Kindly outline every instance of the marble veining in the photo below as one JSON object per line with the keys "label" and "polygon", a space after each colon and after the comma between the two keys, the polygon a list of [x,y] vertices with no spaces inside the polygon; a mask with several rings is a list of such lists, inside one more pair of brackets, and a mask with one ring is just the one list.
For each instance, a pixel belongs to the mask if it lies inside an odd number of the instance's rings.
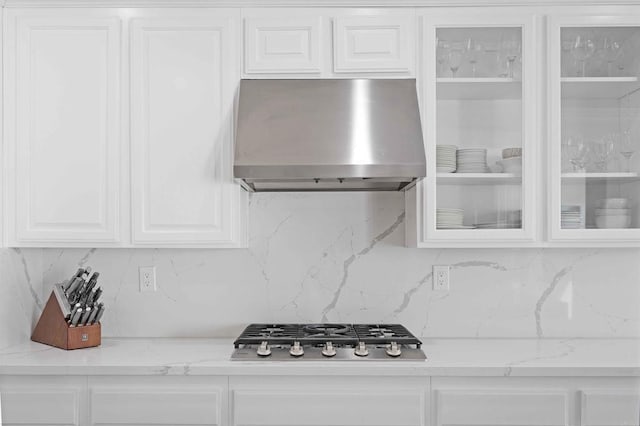
{"label": "marble veining", "polygon": [[[640,338],[640,248],[612,249],[411,249],[404,247],[404,202],[402,193],[365,193],[283,194],[251,194],[249,206],[250,226],[248,249],[0,249],[1,294],[0,315],[6,316],[5,325],[24,317],[18,330],[4,330],[0,346],[28,336],[54,283],[64,280],[80,266],[90,266],[100,273],[107,310],[103,322],[104,337],[234,337],[250,322],[400,322],[416,334],[434,338]],[[451,265],[451,290],[447,293],[432,291],[432,265]],[[156,265],[158,292],[139,293],[138,267]]]}

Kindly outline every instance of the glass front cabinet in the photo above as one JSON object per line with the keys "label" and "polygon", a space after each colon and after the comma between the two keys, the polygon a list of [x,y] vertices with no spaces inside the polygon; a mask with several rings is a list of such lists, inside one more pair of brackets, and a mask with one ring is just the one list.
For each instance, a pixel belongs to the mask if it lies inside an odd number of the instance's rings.
{"label": "glass front cabinet", "polygon": [[407,194],[407,223],[415,223],[417,229],[407,232],[407,243],[421,247],[437,246],[512,245],[536,241],[536,189],[538,130],[536,123],[536,52],[534,46],[535,21],[533,15],[511,16],[463,17],[435,16],[429,13],[422,21],[422,48],[419,87],[427,163],[427,177]]}
{"label": "glass front cabinet", "polygon": [[549,107],[549,159],[550,169],[548,223],[549,241],[623,245],[640,243],[640,129],[640,21],[637,16],[619,17],[574,17],[553,16],[548,19]]}

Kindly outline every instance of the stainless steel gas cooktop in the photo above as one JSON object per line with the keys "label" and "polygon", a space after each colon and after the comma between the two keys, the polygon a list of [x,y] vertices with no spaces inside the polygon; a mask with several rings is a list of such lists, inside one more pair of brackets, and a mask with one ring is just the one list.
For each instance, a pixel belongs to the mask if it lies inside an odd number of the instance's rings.
{"label": "stainless steel gas cooktop", "polygon": [[404,327],[398,324],[250,324],[234,342],[235,349],[232,355],[231,360],[246,360],[250,361],[263,360],[285,361],[292,360],[384,360],[397,361],[406,360],[410,361],[425,360],[426,356],[420,348],[422,343]]}

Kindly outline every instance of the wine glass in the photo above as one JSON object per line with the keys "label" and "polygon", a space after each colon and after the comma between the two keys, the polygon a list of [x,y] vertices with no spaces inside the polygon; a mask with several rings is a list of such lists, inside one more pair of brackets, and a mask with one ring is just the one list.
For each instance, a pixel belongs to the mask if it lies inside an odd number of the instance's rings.
{"label": "wine glass", "polygon": [[455,43],[451,45],[448,53],[449,67],[452,73],[452,77],[455,78],[458,70],[462,62],[463,57],[464,53],[462,45],[459,43]]}
{"label": "wine glass", "polygon": [[592,57],[596,49],[595,43],[589,38],[579,35],[575,38],[571,52],[574,58],[581,66],[581,77],[586,77],[586,64],[588,59]]}
{"label": "wine glass", "polygon": [[573,172],[584,172],[585,170],[586,158],[588,151],[587,145],[581,137],[576,136],[568,137],[565,143],[566,151],[573,169]]}
{"label": "wine glass", "polygon": [[624,172],[630,172],[630,164],[631,160],[635,153],[635,148],[632,139],[630,131],[627,130],[622,132],[619,136],[619,151],[621,155],[625,160]]}
{"label": "wine glass", "polygon": [[502,51],[507,60],[508,74],[509,79],[514,77],[513,65],[515,61],[518,57],[520,53],[520,43],[516,38],[511,38],[502,41],[501,48]]}
{"label": "wine glass", "polygon": [[471,38],[469,38],[466,43],[466,52],[468,61],[471,65],[472,69],[472,77],[476,79],[476,65],[480,58],[484,52],[484,49],[482,45]]}
{"label": "wine glass", "polygon": [[438,65],[437,72],[437,76],[443,76],[443,66],[448,57],[449,49],[449,45],[443,40],[438,39],[437,43],[436,52],[436,61]]}
{"label": "wine glass", "polygon": [[597,171],[606,172],[608,162],[615,149],[615,145],[613,137],[608,134],[599,140],[592,143],[590,149],[595,159],[595,164]]}
{"label": "wine glass", "polygon": [[601,55],[603,59],[607,64],[607,76],[612,78],[613,74],[613,63],[617,60],[620,55],[621,51],[621,45],[610,37],[604,37],[602,44]]}

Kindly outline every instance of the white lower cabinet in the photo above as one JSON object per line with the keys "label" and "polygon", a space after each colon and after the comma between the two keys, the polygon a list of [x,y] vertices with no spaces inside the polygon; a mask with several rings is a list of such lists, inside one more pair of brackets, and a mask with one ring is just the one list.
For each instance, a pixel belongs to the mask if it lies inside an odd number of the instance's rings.
{"label": "white lower cabinet", "polygon": [[0,376],[0,398],[2,406],[2,416],[0,424],[4,426],[24,425],[69,426],[84,426],[87,410],[86,387],[86,377],[38,376]]}
{"label": "white lower cabinet", "polygon": [[92,426],[105,425],[191,425],[223,426],[227,424],[227,377],[207,377],[93,377],[89,379],[89,391],[90,417],[88,424]]}
{"label": "white lower cabinet", "polygon": [[616,426],[629,425],[638,426],[640,422],[640,380],[636,378],[555,378],[543,377],[521,378],[433,378],[431,384],[431,426]]}
{"label": "white lower cabinet", "polygon": [[427,424],[428,402],[428,378],[424,377],[291,377],[230,377],[231,408],[230,413],[230,424],[234,426],[256,426],[260,425],[277,426],[356,426],[360,425],[377,426],[422,426]]}

